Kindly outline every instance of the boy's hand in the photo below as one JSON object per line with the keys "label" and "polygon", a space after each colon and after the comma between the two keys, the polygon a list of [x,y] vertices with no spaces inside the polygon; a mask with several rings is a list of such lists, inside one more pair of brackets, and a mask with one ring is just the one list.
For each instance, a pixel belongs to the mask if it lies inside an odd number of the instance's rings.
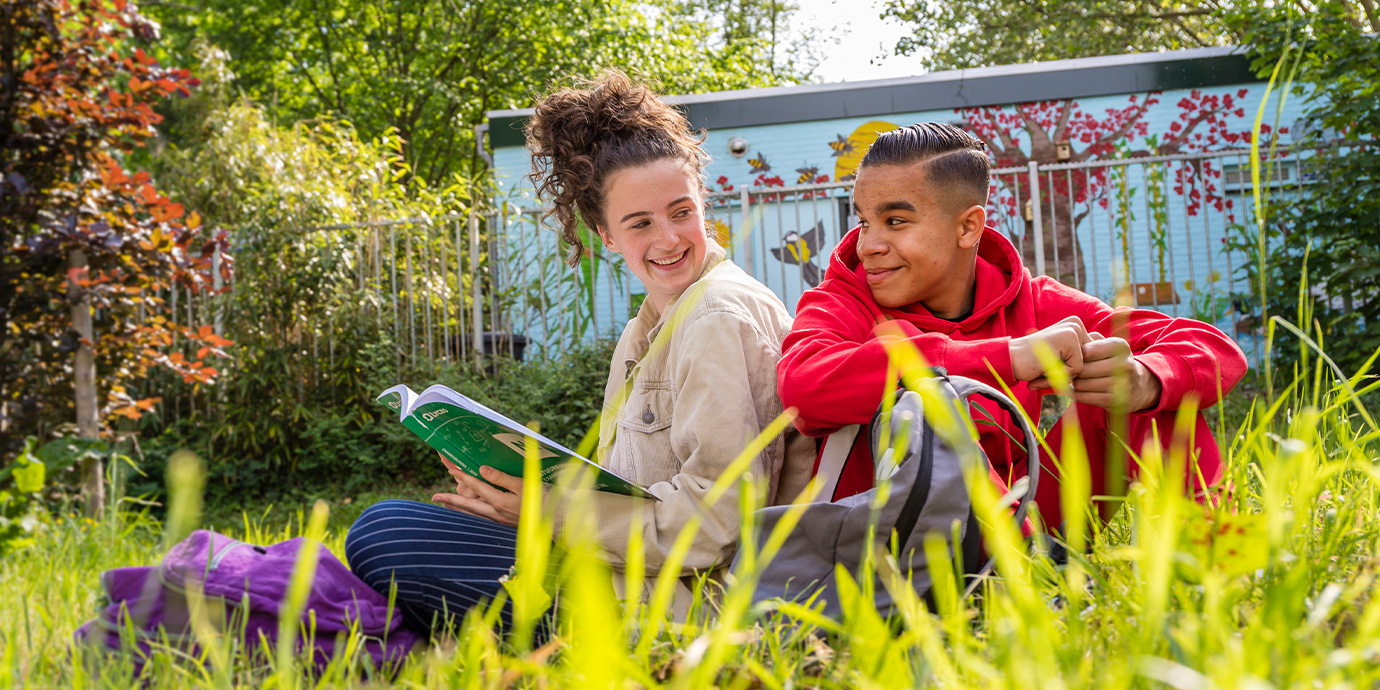
{"label": "boy's hand", "polygon": [[1083,369],[1085,364],[1083,346],[1091,340],[1079,316],[1070,316],[1053,325],[1024,337],[1012,338],[1009,343],[1013,374],[1018,381],[1030,381],[1032,388],[1048,388],[1049,384],[1044,379],[1044,368],[1035,352],[1035,342],[1043,341],[1066,366],[1071,377],[1077,377]]}
{"label": "boy's hand", "polygon": [[[1091,341],[1083,346],[1082,357],[1083,369],[1072,381],[1074,400],[1111,410],[1118,393],[1124,397],[1127,412],[1136,412],[1157,406],[1162,392],[1162,384],[1156,375],[1134,357],[1128,343],[1122,338],[1106,338],[1093,332]],[[1125,390],[1117,391],[1113,388],[1119,372]]]}

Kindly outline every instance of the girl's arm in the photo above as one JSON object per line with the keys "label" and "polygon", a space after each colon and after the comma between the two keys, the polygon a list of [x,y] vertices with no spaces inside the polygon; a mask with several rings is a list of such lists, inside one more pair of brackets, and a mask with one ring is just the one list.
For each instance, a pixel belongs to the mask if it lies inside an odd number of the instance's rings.
{"label": "girl's arm", "polygon": [[[705,496],[743,449],[773,420],[760,418],[758,400],[775,394],[775,351],[747,319],[731,311],[710,310],[680,325],[679,345],[667,352],[669,381],[641,381],[620,413],[620,424],[614,445],[633,444],[617,452],[634,452],[638,466],[679,465],[679,472],[648,487],[661,501],[645,501],[599,491],[551,492],[558,532],[566,539],[595,539],[610,563],[617,566],[625,562],[631,530],[640,530],[648,573],[660,571],[680,533],[693,518],[701,520],[681,568],[682,574],[728,564],[736,551],[741,519],[739,508],[740,483],[736,479],[717,502],[705,506]],[[748,465],[748,475],[765,489],[780,470],[783,439],[778,437]],[[669,430],[646,431],[655,423],[641,424],[648,411],[653,421],[670,414]],[[588,510],[583,515],[574,512],[583,501]]]}

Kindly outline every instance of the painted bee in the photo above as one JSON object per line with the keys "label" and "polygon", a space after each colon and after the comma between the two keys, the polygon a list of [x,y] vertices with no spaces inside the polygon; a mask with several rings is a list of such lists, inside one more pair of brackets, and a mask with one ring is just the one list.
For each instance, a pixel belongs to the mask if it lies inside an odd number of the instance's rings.
{"label": "painted bee", "polygon": [[759,152],[754,158],[749,158],[747,162],[750,164],[751,168],[750,174],[754,175],[771,171],[771,167],[766,160],[764,155]]}
{"label": "painted bee", "polygon": [[818,175],[818,166],[810,166],[796,169],[796,172],[800,174],[797,180],[797,184],[809,184],[814,182]]}
{"label": "painted bee", "polygon": [[833,150],[832,157],[836,157],[853,152],[854,148],[850,139],[841,134],[837,134],[837,141],[828,142],[830,148]]}

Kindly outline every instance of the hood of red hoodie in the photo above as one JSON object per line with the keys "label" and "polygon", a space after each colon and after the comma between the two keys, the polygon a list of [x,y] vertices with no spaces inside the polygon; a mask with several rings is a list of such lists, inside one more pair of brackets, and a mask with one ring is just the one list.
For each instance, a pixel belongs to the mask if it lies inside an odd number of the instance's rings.
{"label": "hood of red hoodie", "polygon": [[913,304],[899,309],[883,308],[873,300],[856,248],[860,228],[856,227],[843,237],[834,250],[825,278],[854,293],[863,303],[871,305],[884,317],[909,321],[923,330],[943,333],[970,332],[983,326],[993,315],[999,315],[1029,288],[1031,277],[1023,265],[1018,250],[1004,234],[989,224],[984,230],[976,258],[974,307],[972,314],[961,321],[954,322],[937,317],[921,304]]}

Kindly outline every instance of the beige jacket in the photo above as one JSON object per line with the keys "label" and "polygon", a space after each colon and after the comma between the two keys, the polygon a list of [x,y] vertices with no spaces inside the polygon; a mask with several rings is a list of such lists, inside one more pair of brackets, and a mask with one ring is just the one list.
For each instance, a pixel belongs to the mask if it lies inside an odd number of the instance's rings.
{"label": "beige jacket", "polygon": [[[630,530],[640,514],[647,575],[658,574],[682,527],[698,512],[704,519],[683,564],[682,575],[725,567],[735,555],[740,529],[738,483],[713,506],[703,508],[701,499],[743,448],[784,411],[776,391],[776,369],[782,342],[792,322],[778,297],[723,256],[725,251],[711,241],[702,276],[661,314],[648,300],[626,327],[616,347],[607,384],[597,459],[608,469],[647,488],[661,501],[645,501],[603,492],[582,492],[597,523],[593,530],[607,561],[617,569],[625,562]],[[766,504],[790,503],[813,475],[814,443],[790,426],[750,464],[751,475],[767,478]],[[566,501],[558,501],[555,512],[558,534],[567,529],[590,529],[587,521],[573,528]],[[626,403],[618,405],[627,388]]]}

